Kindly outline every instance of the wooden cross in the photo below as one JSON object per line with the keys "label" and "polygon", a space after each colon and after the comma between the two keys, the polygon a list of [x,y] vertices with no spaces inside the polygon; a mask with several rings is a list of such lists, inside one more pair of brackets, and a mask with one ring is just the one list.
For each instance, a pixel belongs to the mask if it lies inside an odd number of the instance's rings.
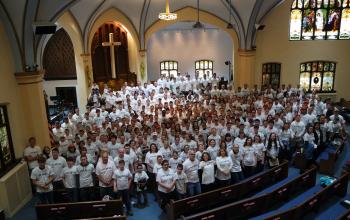
{"label": "wooden cross", "polygon": [[109,33],[109,40],[108,42],[104,42],[103,41],[102,46],[110,47],[111,64],[111,66],[112,78],[116,79],[116,74],[115,59],[114,46],[119,46],[122,44],[119,42],[114,42],[113,35],[113,33]]}

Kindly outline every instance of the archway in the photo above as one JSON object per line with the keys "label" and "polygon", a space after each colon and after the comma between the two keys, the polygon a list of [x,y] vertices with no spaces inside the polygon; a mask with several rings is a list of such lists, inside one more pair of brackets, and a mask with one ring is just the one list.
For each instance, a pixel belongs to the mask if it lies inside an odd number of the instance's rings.
{"label": "archway", "polygon": [[[69,36],[72,42],[74,51],[74,58],[75,62],[76,74],[77,78],[75,82],[70,83],[71,86],[76,86],[77,100],[79,109],[84,112],[86,108],[85,107],[87,103],[87,98],[89,93],[89,89],[87,80],[89,76],[85,71],[83,59],[82,55],[83,53],[83,40],[81,32],[79,26],[74,18],[70,12],[65,12],[56,22],[57,26],[64,29]],[[38,65],[42,68],[43,66],[43,59],[44,49],[51,36],[46,36],[41,39],[38,45],[37,54]],[[55,86],[63,86],[59,84]]]}
{"label": "archway", "polygon": [[136,29],[133,25],[129,18],[122,12],[116,8],[113,7],[108,9],[105,11],[99,14],[99,16],[91,18],[88,24],[88,28],[84,35],[85,43],[85,52],[92,51],[92,43],[94,36],[98,29],[102,25],[108,22],[117,23],[127,32],[127,42],[129,62],[129,68],[130,72],[134,72],[137,76],[137,79],[140,79],[140,73],[139,69],[140,63],[141,58],[139,54],[140,47],[140,43]]}

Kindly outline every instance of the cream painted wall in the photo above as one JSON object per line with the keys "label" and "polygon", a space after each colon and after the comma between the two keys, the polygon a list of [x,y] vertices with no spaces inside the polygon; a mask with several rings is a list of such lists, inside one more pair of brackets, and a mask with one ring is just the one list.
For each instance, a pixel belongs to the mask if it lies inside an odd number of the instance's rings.
{"label": "cream painted wall", "polygon": [[55,96],[57,95],[56,91],[56,87],[77,87],[77,80],[53,80],[51,81],[43,81],[43,86],[45,91],[48,96],[49,101],[49,105],[51,105],[54,103],[50,100],[50,96]]}
{"label": "cream painted wall", "polygon": [[9,120],[10,124],[12,139],[15,151],[16,158],[20,158],[23,154],[23,150],[27,142],[30,133],[29,129],[26,129],[26,122],[25,107],[27,106],[22,106],[19,88],[14,74],[15,72],[15,65],[13,61],[12,54],[8,37],[5,31],[3,24],[0,19],[0,43],[1,47],[0,54],[1,59],[0,60],[0,103],[7,104]]}
{"label": "cream painted wall", "polygon": [[289,41],[289,16],[292,0],[287,0],[271,12],[271,13],[262,23],[266,25],[265,29],[257,34],[256,51],[255,83],[261,84],[261,74],[262,64],[266,62],[282,62],[281,73],[281,84],[287,84],[291,83],[294,86],[299,83],[299,66],[301,62],[316,60],[323,60],[336,61],[337,63],[336,67],[335,88],[338,98],[350,98],[349,91],[348,82],[350,79],[350,64],[349,60],[350,48],[350,41],[348,40],[329,41],[325,40],[321,41]]}
{"label": "cream painted wall", "polygon": [[220,29],[210,29],[205,31],[201,30],[184,30],[180,31],[174,30],[166,30],[158,31],[150,37],[147,47],[147,64],[148,80],[156,80],[160,74],[160,62],[164,60],[173,60],[178,61],[179,71],[183,74],[187,72],[193,77],[194,75],[195,69],[194,65],[196,60],[205,59],[214,60],[214,72],[216,72],[218,76],[222,76],[228,79],[228,67],[223,63],[227,60],[232,60],[233,44],[230,35]]}

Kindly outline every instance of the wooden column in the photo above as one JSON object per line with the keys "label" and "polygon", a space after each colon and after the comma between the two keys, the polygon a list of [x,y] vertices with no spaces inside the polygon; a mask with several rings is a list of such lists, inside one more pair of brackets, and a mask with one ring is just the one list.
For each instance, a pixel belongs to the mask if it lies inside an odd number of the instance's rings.
{"label": "wooden column", "polygon": [[50,146],[50,141],[45,103],[43,92],[43,82],[44,70],[38,70],[40,71],[30,72],[15,73],[16,80],[19,86],[21,98],[23,109],[23,113],[27,119],[27,123],[24,127],[28,129],[30,136],[34,136],[37,140],[37,144],[42,147],[45,146]]}
{"label": "wooden column", "polygon": [[248,50],[250,51],[244,50],[239,50],[238,53],[237,66],[237,70],[234,75],[234,80],[235,88],[239,87],[240,85],[242,88],[244,84],[248,84],[249,88],[252,88],[255,83],[254,77],[255,67],[255,59],[256,51],[254,50]]}

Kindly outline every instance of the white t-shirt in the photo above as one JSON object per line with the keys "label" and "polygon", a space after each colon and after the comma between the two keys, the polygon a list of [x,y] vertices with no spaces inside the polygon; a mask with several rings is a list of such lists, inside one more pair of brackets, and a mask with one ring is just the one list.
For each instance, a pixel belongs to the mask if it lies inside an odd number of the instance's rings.
{"label": "white t-shirt", "polygon": [[211,160],[209,161],[201,161],[199,164],[199,168],[202,169],[202,184],[206,184],[204,185],[210,184],[215,182],[215,171],[214,167],[215,165],[215,161]]}
{"label": "white t-shirt", "polygon": [[94,166],[92,164],[88,164],[87,166],[78,165],[77,168],[77,172],[79,175],[80,188],[90,187],[94,186],[93,185],[92,173],[94,172]]}
{"label": "white t-shirt", "polygon": [[233,163],[233,165],[231,169],[231,172],[241,172],[242,170],[241,163],[243,159],[241,151],[240,151],[236,154],[235,154],[232,149],[229,153],[229,157],[230,156]]}
{"label": "white t-shirt", "polygon": [[70,169],[68,166],[64,168],[63,167],[62,176],[64,179],[64,181],[63,181],[66,188],[76,188],[77,186],[76,182],[77,166],[72,166]]}
{"label": "white t-shirt", "polygon": [[117,190],[128,190],[129,186],[128,181],[129,178],[132,178],[132,175],[128,168],[124,168],[124,170],[116,169],[112,178],[116,180]]}
{"label": "white t-shirt", "polygon": [[[172,186],[171,185],[175,180],[174,172],[173,170],[169,168],[167,171],[164,171],[164,169],[160,169],[157,174],[156,181],[157,183],[161,183],[168,186]],[[162,192],[167,193],[167,190],[159,184],[158,185],[158,191]],[[173,188],[171,190],[172,192],[175,188],[175,186],[174,185]]]}
{"label": "white t-shirt", "polygon": [[[46,165],[44,169],[40,169],[39,167],[35,167],[32,172],[31,174],[31,178],[32,180],[36,180],[39,184],[45,184],[47,183],[50,176],[54,177],[54,173],[51,167],[47,166]],[[53,186],[51,182],[48,187],[48,189],[44,189],[40,187],[36,187],[36,191],[40,193],[41,192],[49,192],[53,190]]]}
{"label": "white t-shirt", "polygon": [[54,174],[54,181],[58,181],[61,180],[62,172],[64,167],[65,168],[67,166],[67,162],[66,161],[63,157],[60,156],[56,159],[55,159],[52,157],[51,156],[48,160],[47,158],[46,164],[50,166],[53,170]]}
{"label": "white t-shirt", "polygon": [[186,184],[188,181],[186,174],[183,172],[180,173],[182,174],[178,174],[177,172],[175,172],[174,177],[176,181],[175,184],[177,192],[181,194],[186,194]]}
{"label": "white t-shirt", "polygon": [[[112,180],[114,172],[116,169],[114,162],[110,160],[108,160],[107,164],[105,164],[101,161],[98,162],[96,166],[96,175],[100,176],[105,182],[109,182]],[[100,181],[99,182],[99,186],[102,187],[108,187],[110,186],[106,185]]]}
{"label": "white t-shirt", "polygon": [[156,153],[153,153],[147,152],[145,159],[146,165],[147,163],[147,168],[148,172],[151,172],[152,174],[154,165],[156,163],[157,157],[160,154]]}
{"label": "white t-shirt", "polygon": [[[25,148],[24,152],[24,156],[30,156],[35,157],[39,156],[42,152],[40,147],[38,146],[36,146],[32,147],[29,146]],[[37,160],[33,160],[35,161],[28,162],[28,165],[30,169],[33,169],[38,166],[38,164]]]}
{"label": "white t-shirt", "polygon": [[[232,167],[232,161],[230,157],[226,156],[227,157],[221,157],[221,156],[216,158],[216,163],[218,168],[216,173],[216,177],[220,180],[227,180],[231,178],[231,174],[230,171]],[[228,173],[226,176],[224,172],[226,172]]]}
{"label": "white t-shirt", "polygon": [[243,147],[243,164],[246,166],[255,166],[257,162],[256,153],[255,149],[252,145],[251,147]]}
{"label": "white t-shirt", "polygon": [[[145,171],[141,171],[143,172],[136,172],[134,177],[134,181],[135,183],[139,183],[140,182],[145,183],[149,178]],[[137,185],[137,191],[141,191],[141,190]],[[146,188],[145,186],[144,191]]]}
{"label": "white t-shirt", "polygon": [[183,164],[185,174],[187,175],[188,181],[188,182],[192,183],[196,183],[199,182],[198,170],[199,168],[199,162],[196,158],[194,161],[192,161],[189,159],[187,159]]}

